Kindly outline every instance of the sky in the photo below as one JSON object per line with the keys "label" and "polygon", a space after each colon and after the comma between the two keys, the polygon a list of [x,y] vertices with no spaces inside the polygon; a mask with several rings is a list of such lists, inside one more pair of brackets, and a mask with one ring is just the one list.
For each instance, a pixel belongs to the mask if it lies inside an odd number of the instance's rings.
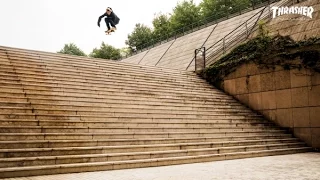
{"label": "sky", "polygon": [[[156,13],[170,13],[180,0],[97,0],[0,0],[0,46],[5,46],[43,51],[52,52],[56,52],[62,49],[65,44],[71,43],[75,44],[88,55],[94,48],[99,48],[102,42],[118,48],[126,47],[125,41],[130,33],[134,30],[135,24],[140,23],[152,27],[152,21]],[[104,13],[107,7],[111,7],[116,15],[120,18],[120,22],[117,26],[117,31],[111,35],[105,35],[106,25],[102,19],[100,29],[97,25],[98,17]],[[197,5],[202,0],[194,0]]]}

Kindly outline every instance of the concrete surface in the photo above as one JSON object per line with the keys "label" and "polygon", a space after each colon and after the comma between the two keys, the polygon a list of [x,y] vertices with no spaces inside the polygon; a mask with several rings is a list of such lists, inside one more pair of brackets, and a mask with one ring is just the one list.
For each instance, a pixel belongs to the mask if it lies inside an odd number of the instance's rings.
{"label": "concrete surface", "polygon": [[67,174],[43,176],[5,179],[3,180],[199,180],[214,180],[219,179],[224,180],[228,179],[245,180],[268,180],[272,179],[277,180],[320,180],[320,153],[304,153],[298,154],[252,158],[213,162],[170,166],[122,170],[97,172]]}

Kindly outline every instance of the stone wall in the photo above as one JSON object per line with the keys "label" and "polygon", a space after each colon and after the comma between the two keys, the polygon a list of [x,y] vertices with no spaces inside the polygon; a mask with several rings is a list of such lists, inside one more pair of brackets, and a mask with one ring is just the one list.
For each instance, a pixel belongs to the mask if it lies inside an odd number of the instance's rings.
{"label": "stone wall", "polygon": [[267,118],[275,122],[283,127],[287,127],[291,128],[295,136],[300,138],[306,142],[311,146],[315,148],[320,148],[320,73],[313,72],[310,70],[303,69],[299,70],[285,70],[279,66],[275,70],[267,69],[259,69],[257,65],[251,63],[242,65],[234,72],[230,74],[225,78],[222,86],[225,91],[246,105],[253,109],[258,111]]}
{"label": "stone wall", "polygon": [[268,23],[267,27],[270,32],[270,35],[274,35],[279,34],[283,36],[289,35],[294,40],[298,41],[315,36],[320,36],[320,0],[308,0],[301,3],[294,5],[297,6],[311,6],[314,8],[313,17],[312,19],[304,16],[298,15],[285,15],[274,18],[271,22]]}

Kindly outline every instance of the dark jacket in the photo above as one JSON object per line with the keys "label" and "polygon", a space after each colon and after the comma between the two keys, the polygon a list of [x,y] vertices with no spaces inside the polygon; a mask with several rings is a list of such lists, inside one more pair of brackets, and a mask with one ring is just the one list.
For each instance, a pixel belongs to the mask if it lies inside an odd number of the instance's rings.
{"label": "dark jacket", "polygon": [[99,25],[101,20],[101,19],[106,16],[106,18],[108,18],[109,20],[109,18],[116,24],[118,24],[120,20],[120,18],[113,12],[112,11],[110,15],[109,15],[106,13],[105,13],[99,17],[98,22]]}

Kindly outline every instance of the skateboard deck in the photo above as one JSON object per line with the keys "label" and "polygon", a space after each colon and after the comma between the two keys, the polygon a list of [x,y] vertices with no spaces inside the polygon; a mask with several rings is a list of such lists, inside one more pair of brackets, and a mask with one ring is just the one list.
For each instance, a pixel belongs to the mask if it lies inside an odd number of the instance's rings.
{"label": "skateboard deck", "polygon": [[105,31],[106,33],[106,35],[111,35],[111,32],[115,32],[115,30],[108,30],[110,31]]}

